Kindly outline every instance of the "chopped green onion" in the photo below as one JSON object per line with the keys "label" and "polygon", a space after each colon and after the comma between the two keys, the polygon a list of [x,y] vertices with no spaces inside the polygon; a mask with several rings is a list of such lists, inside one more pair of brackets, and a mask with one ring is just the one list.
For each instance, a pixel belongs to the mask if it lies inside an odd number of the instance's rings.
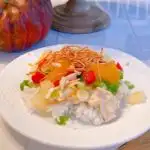
{"label": "chopped green onion", "polygon": [[109,82],[105,81],[100,81],[102,82],[97,82],[92,86],[96,87],[100,87],[106,89],[111,92],[111,93],[116,94],[119,88],[120,84],[119,83],[115,84],[110,84]]}
{"label": "chopped green onion", "polygon": [[80,89],[84,90],[85,88],[86,90],[86,87],[84,83],[83,82],[79,82],[81,83],[77,84],[77,88]]}
{"label": "chopped green onion", "polygon": [[77,89],[84,90],[91,90],[91,86],[84,85],[86,84],[83,82],[81,82],[77,84],[76,87]]}
{"label": "chopped green onion", "polygon": [[100,104],[97,108],[98,112],[100,112],[101,111]]}
{"label": "chopped green onion", "polygon": [[67,116],[58,116],[60,117],[56,118],[56,123],[59,125],[66,125],[70,118]]}
{"label": "chopped green onion", "polygon": [[124,74],[121,70],[120,75],[120,79],[121,81],[124,77]]}
{"label": "chopped green onion", "polygon": [[132,84],[133,85],[128,86],[129,89],[132,89],[136,87]]}
{"label": "chopped green onion", "polygon": [[26,87],[33,88],[34,86],[34,85],[31,81],[27,80],[24,80],[20,85],[20,90],[23,91],[24,91],[25,86]]}
{"label": "chopped green onion", "polygon": [[45,71],[45,74],[47,74],[52,71],[49,69]]}
{"label": "chopped green onion", "polygon": [[108,83],[110,82],[104,81],[102,82],[101,83],[101,87],[104,88],[105,88],[113,94],[116,94],[119,88],[120,84],[121,83],[112,84]]}
{"label": "chopped green onion", "polygon": [[128,87],[128,89],[132,89],[136,87],[129,81],[125,81],[125,83]]}
{"label": "chopped green onion", "polygon": [[99,87],[101,83],[99,80],[97,80],[93,83],[92,87],[95,88]]}
{"label": "chopped green onion", "polygon": [[59,89],[54,90],[51,94],[51,98],[56,99],[54,98],[58,98],[60,94],[59,93]]}
{"label": "chopped green onion", "polygon": [[83,79],[82,74],[78,75],[77,74],[77,78],[81,80],[79,81],[83,81]]}
{"label": "chopped green onion", "polygon": [[119,88],[119,84],[111,84],[108,86],[108,90],[114,94],[116,94]]}
{"label": "chopped green onion", "polygon": [[105,82],[102,81],[102,83],[101,81],[99,87],[106,89],[107,89],[107,84],[106,86]]}

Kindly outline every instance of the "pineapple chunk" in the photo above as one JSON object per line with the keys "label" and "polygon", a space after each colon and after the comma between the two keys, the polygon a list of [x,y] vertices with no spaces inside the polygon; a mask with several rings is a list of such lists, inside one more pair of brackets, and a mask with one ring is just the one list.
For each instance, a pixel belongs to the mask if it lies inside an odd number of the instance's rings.
{"label": "pineapple chunk", "polygon": [[127,99],[128,103],[129,104],[134,105],[139,104],[145,102],[146,97],[144,92],[136,92],[132,93],[131,95],[129,95]]}
{"label": "pineapple chunk", "polygon": [[38,111],[40,112],[44,112],[47,111],[49,104],[49,102],[45,99],[45,95],[46,95],[50,87],[51,89],[52,85],[49,81],[46,80],[44,81],[39,85],[41,86],[38,93],[31,99],[32,106]]}

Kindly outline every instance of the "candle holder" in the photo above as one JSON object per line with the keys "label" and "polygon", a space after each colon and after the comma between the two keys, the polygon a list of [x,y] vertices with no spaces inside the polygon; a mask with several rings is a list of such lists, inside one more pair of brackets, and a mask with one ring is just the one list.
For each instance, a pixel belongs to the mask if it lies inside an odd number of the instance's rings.
{"label": "candle holder", "polygon": [[58,6],[54,8],[54,13],[53,28],[61,32],[76,33],[88,33],[97,31],[106,27],[110,24],[110,18],[108,14],[100,7],[98,3],[93,0],[69,0],[66,4]]}

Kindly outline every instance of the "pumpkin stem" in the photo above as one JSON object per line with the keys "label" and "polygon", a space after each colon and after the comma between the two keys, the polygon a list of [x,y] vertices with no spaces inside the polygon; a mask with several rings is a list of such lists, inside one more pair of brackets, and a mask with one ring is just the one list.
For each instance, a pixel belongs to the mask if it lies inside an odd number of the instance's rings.
{"label": "pumpkin stem", "polygon": [[5,3],[8,3],[9,0],[4,0]]}

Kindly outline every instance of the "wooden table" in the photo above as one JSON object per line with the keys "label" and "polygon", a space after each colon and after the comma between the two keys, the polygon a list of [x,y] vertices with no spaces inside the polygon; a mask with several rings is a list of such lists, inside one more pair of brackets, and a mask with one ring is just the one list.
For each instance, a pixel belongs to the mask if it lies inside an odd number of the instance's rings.
{"label": "wooden table", "polygon": [[146,134],[141,137],[126,144],[119,149],[121,150],[150,150],[150,132],[147,132]]}
{"label": "wooden table", "polygon": [[[76,43],[81,44],[98,45],[120,49],[142,60],[146,64],[150,65],[150,21],[150,0],[108,0],[111,1],[118,1],[118,3],[112,3],[107,1],[101,3],[104,7],[110,14],[112,21],[111,26],[107,29],[96,33],[79,35],[74,34],[68,34],[57,32],[53,30],[50,31],[46,39],[31,48],[30,50],[50,45],[66,43]],[[10,128],[5,124],[4,125],[0,118],[0,150],[50,150],[49,148],[34,141],[32,141],[22,136]],[[145,135],[138,139],[130,142],[120,149],[122,150],[150,150],[150,132],[145,134]],[[9,62],[23,53],[5,54],[0,52],[0,70]],[[132,1],[137,2],[131,5]]]}

